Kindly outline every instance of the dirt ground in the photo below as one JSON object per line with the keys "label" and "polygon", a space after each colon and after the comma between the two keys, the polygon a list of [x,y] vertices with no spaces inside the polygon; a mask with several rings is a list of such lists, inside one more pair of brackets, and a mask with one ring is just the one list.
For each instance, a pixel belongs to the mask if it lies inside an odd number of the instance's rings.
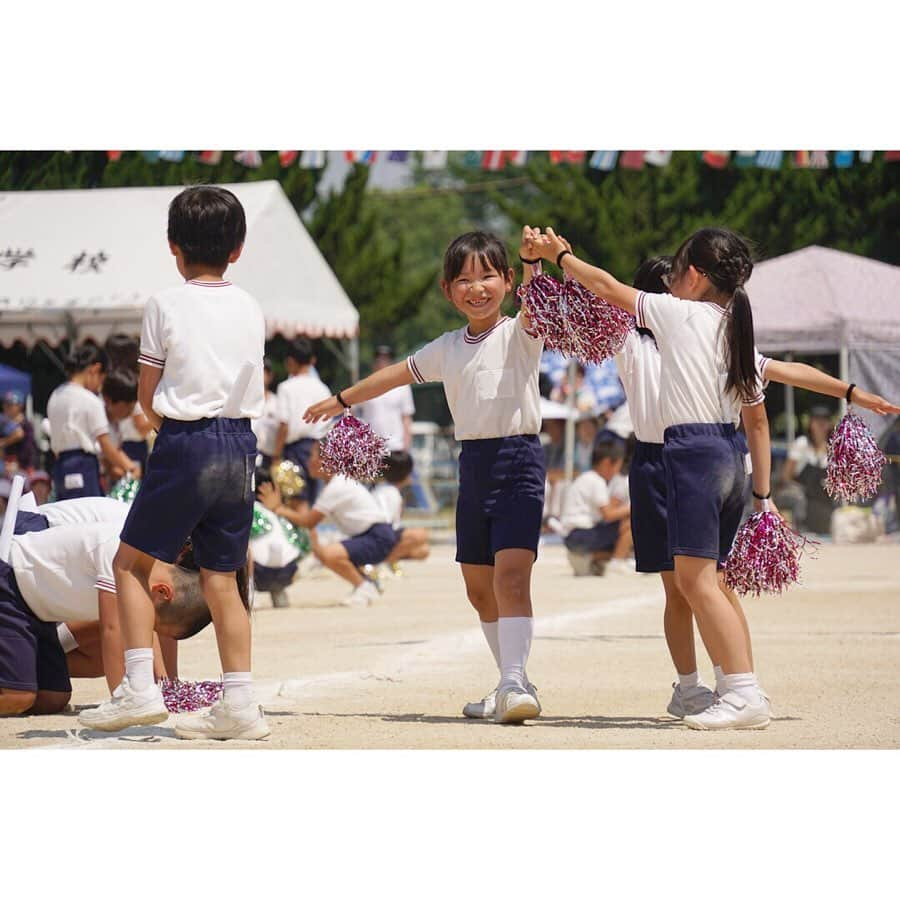
{"label": "dirt ground", "polygon": [[[287,748],[476,749],[831,748],[897,748],[900,744],[900,544],[840,547],[825,543],[803,566],[804,584],[781,596],[747,600],[758,675],[773,703],[775,719],[766,731],[694,732],[665,714],[674,676],[662,631],[663,592],[657,576],[572,577],[561,545],[544,546],[532,580],[536,621],[528,678],[538,686],[544,714],[523,726],[501,726],[462,718],[462,705],[485,694],[496,682],[496,670],[462,586],[451,543],[445,537],[425,563],[406,563],[404,577],[387,580],[385,593],[371,609],[348,609],[335,605],[347,590],[332,574],[318,570],[303,577],[290,588],[291,609],[274,609],[264,593],[254,614],[254,671],[258,697],[266,712],[273,734],[266,742],[183,742],[174,738],[173,722],[109,735],[79,728],[76,711],[106,698],[103,679],[75,681],[71,713],[0,720],[0,748]],[[216,678],[219,668],[212,628],[181,646],[181,676],[192,679]],[[712,684],[712,671],[698,641],[702,675]]]}

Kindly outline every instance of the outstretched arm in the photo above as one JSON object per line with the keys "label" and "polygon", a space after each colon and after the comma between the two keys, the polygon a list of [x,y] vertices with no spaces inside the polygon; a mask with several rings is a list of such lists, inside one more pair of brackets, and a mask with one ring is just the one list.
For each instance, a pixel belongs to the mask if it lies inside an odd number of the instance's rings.
{"label": "outstretched arm", "polygon": [[[769,380],[802,388],[835,398],[845,398],[849,385],[807,364],[770,359],[765,366],[765,377]],[[851,397],[852,403],[882,415],[893,414],[900,414],[900,408],[879,396],[865,391],[858,387],[854,387]]]}
{"label": "outstretched arm", "polygon": [[[387,366],[341,392],[344,401],[350,406],[356,405],[379,396],[396,387],[412,384],[414,380],[405,361]],[[304,421],[312,423],[331,418],[343,412],[344,408],[335,396],[308,407],[304,415]]]}
{"label": "outstretched arm", "polygon": [[[636,313],[636,302],[639,292],[634,288],[620,282],[605,270],[592,266],[576,257],[569,251],[561,261],[561,266],[565,273],[576,280],[599,297],[633,315]],[[567,242],[555,234],[552,228],[546,228],[546,235],[538,233],[533,240],[535,251],[541,258],[555,263],[560,253],[569,249]]]}
{"label": "outstretched arm", "polygon": [[[768,420],[764,402],[751,406],[743,406],[741,413],[752,463],[752,485],[754,493],[764,496],[771,492],[771,446]],[[754,497],[754,508],[758,511],[762,511],[762,502]],[[777,512],[770,499],[770,508]]]}

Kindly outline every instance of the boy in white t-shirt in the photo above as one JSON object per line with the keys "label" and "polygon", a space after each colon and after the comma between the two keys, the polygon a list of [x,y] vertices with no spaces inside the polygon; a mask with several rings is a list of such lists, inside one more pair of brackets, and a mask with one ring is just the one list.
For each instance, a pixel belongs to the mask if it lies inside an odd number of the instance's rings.
{"label": "boy in white t-shirt", "polygon": [[202,716],[178,721],[175,735],[187,739],[264,739],[270,733],[260,707],[254,701],[250,664],[251,648],[250,620],[241,599],[237,574],[246,564],[252,517],[257,444],[249,422],[262,414],[265,323],[259,304],[250,295],[223,278],[226,268],[240,257],[246,233],[245,211],[233,193],[217,186],[201,185],[181,191],[169,205],[168,244],[185,283],[150,298],[145,306],[140,349],[139,403],[158,434],[140,490],[132,504],[115,561],[118,608],[124,637],[126,676],[109,701],[80,715],[81,724],[113,730],[164,721],[168,714],[160,690],[153,680],[151,598],[147,590],[149,574],[157,561],[173,563],[190,537],[204,595],[214,621],[223,674],[223,699]]}
{"label": "boy in white t-shirt", "polygon": [[561,516],[561,523],[570,562],[576,575],[590,574],[612,554],[606,571],[625,574],[635,571],[626,560],[632,549],[630,517],[630,505],[610,495],[609,483],[622,469],[625,451],[621,441],[599,441],[593,449],[590,469],[577,477],[566,493]]}
{"label": "boy in white t-shirt", "polygon": [[[388,522],[386,515],[368,490],[361,484],[343,476],[331,476],[322,470],[317,441],[313,446],[308,461],[310,474],[326,483],[312,508],[304,501],[293,507],[283,504],[277,487],[270,483],[260,485],[258,493],[262,503],[276,514],[299,526],[310,529],[313,553],[320,562],[353,586],[353,591],[341,604],[347,606],[369,606],[377,597],[378,591],[374,583],[362,574],[361,567],[369,565],[375,566],[387,560],[399,541],[396,531]],[[332,522],[348,537],[340,542],[324,545],[319,542],[315,530],[316,526],[327,519]]]}
{"label": "boy in white t-shirt", "polygon": [[398,537],[398,542],[386,561],[396,575],[402,574],[398,565],[400,560],[409,559],[421,560],[426,559],[430,552],[428,531],[423,528],[404,528],[401,524],[403,508],[403,500],[400,488],[412,482],[413,460],[409,453],[402,450],[394,450],[387,458],[382,481],[376,483],[372,489],[372,495],[383,511]]}

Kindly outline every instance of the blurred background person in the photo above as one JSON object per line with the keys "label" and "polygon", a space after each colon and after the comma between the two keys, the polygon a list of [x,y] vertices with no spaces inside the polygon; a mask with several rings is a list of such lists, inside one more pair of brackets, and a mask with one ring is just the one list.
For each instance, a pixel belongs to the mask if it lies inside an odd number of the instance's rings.
{"label": "blurred background person", "polygon": [[[389,391],[382,395],[354,408],[354,413],[363,421],[369,424],[375,433],[386,440],[388,451],[409,451],[412,445],[412,425],[415,407],[411,385],[403,385]],[[387,345],[380,345],[376,349],[372,367],[373,373],[394,363],[393,349]]]}

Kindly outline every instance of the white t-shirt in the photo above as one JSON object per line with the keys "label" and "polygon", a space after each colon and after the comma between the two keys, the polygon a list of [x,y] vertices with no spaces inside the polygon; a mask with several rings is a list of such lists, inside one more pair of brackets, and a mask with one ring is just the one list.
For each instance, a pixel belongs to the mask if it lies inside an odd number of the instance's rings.
{"label": "white t-shirt", "polygon": [[257,437],[257,448],[259,452],[270,456],[274,454],[276,437],[279,424],[277,398],[274,392],[266,392],[263,414],[259,418],[252,420],[251,425],[253,431]]}
{"label": "white t-shirt", "polygon": [[37,513],[45,516],[50,527],[54,527],[72,524],[99,523],[103,522],[117,524],[121,530],[131,505],[108,497],[86,497],[59,501],[45,504],[37,507]]}
{"label": "white t-shirt", "polygon": [[387,517],[370,492],[361,484],[342,476],[335,476],[324,486],[312,509],[324,514],[345,534],[351,537],[361,534],[377,523],[387,523]]}
{"label": "white t-shirt", "polygon": [[306,410],[312,405],[330,397],[331,393],[328,387],[315,375],[304,373],[289,377],[277,387],[277,412],[279,422],[287,423],[288,429],[286,444],[305,438],[320,439],[329,431],[331,424],[329,420],[312,424],[304,422],[303,417]]}
{"label": "white t-shirt", "polygon": [[251,539],[251,550],[254,563],[271,568],[281,568],[296,560],[299,555],[299,551],[295,545],[290,542],[277,516],[270,510],[256,501],[254,505],[254,512],[267,518],[271,526],[269,531]]}
{"label": "white t-shirt", "polygon": [[389,524],[396,528],[400,527],[403,508],[403,501],[401,492],[395,485],[384,482],[375,485],[372,490],[372,495],[384,513]]}
{"label": "white t-shirt", "polygon": [[416,412],[412,392],[410,385],[401,385],[380,396],[361,404],[357,413],[358,417],[369,424],[375,433],[386,440],[389,451],[406,450],[403,416],[412,416]]}
{"label": "white t-shirt", "polygon": [[50,425],[51,449],[57,455],[68,450],[81,450],[87,453],[96,454],[97,450],[95,443],[98,437],[111,431],[103,402],[98,396],[77,383],[66,382],[55,389],[50,395],[47,406],[47,416]]}
{"label": "white t-shirt", "polygon": [[647,443],[663,444],[664,426],[659,407],[661,358],[654,337],[639,334],[635,329],[628,333],[622,350],[614,357],[619,377],[625,392],[634,433],[638,440]]}
{"label": "white t-shirt", "polygon": [[87,620],[91,621],[99,619],[98,591],[116,592],[112,563],[119,546],[120,524],[104,522],[100,523],[66,525],[13,537],[10,555],[10,563],[23,598],[38,619],[48,622]]}
{"label": "white t-shirt", "polygon": [[118,424],[118,430],[121,441],[136,442],[145,441],[146,437],[139,432],[135,425],[133,420],[135,416],[143,415],[140,405],[136,403],[132,411],[131,415],[122,420]]}
{"label": "white t-shirt", "polygon": [[611,497],[607,481],[592,469],[581,474],[575,479],[566,492],[560,519],[566,537],[573,529],[589,529],[602,520],[600,509],[608,505]]}
{"label": "white t-shirt", "polygon": [[236,412],[236,418],[256,418],[262,414],[264,403],[263,368],[265,321],[258,303],[251,295],[227,281],[207,282],[188,281],[182,286],[163,291],[148,299],[144,310],[139,363],[164,370],[153,399],[153,410],[162,417],[185,421],[219,417],[245,363],[253,364],[254,370]]}
{"label": "white t-shirt", "polygon": [[504,317],[491,329],[474,337],[469,333],[468,326],[442,335],[408,358],[407,364],[416,382],[441,381],[454,422],[456,441],[539,434],[541,422],[538,377],[543,341],[526,332],[521,315],[513,318]]}
{"label": "white t-shirt", "polygon": [[794,477],[798,476],[808,465],[823,469],[827,466],[827,448],[823,448],[822,452],[817,452],[813,445],[806,436],[798,436],[791,445],[787,455],[788,459],[795,462]]}
{"label": "white t-shirt", "polygon": [[636,317],[638,326],[650,329],[654,335],[661,355],[659,411],[664,426],[694,423],[734,423],[739,420],[742,405],[754,405],[765,401],[761,390],[746,404],[725,389],[727,370],[725,363],[725,322],[726,310],[714,303],[680,300],[668,294],[648,294],[641,292],[637,296]]}

